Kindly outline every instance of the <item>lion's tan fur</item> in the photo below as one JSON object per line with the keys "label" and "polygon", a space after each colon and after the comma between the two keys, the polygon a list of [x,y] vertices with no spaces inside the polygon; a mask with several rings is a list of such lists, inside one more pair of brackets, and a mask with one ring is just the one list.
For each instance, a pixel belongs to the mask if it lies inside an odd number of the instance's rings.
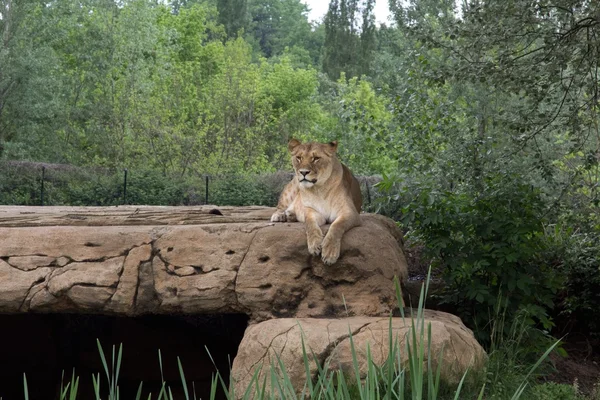
{"label": "lion's tan fur", "polygon": [[[302,144],[293,138],[288,145],[292,158],[295,174],[291,182],[286,185],[280,197],[276,211],[270,219],[274,222],[292,222],[297,220],[306,224],[308,251],[314,255],[321,254],[323,261],[327,264],[334,264],[339,257],[342,237],[345,232],[360,223],[359,215],[362,205],[362,197],[359,184],[349,169],[336,158],[337,142],[332,142],[327,144],[314,142]],[[328,233],[324,236],[320,227],[327,223],[331,223]]]}

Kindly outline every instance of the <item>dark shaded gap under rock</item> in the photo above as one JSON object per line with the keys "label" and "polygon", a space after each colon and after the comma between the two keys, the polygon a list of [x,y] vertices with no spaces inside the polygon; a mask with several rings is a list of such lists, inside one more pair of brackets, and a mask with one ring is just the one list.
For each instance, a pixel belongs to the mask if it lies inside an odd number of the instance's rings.
{"label": "dark shaded gap under rock", "polygon": [[[95,399],[91,375],[100,373],[102,393],[107,389],[107,384],[96,342],[97,337],[102,345],[109,365],[113,343],[117,353],[119,344],[123,342],[123,356],[119,381],[121,399],[134,399],[140,382],[144,381],[142,398],[147,398],[151,391],[154,398],[160,390],[161,382],[158,353],[160,348],[162,356],[164,378],[172,390],[175,398],[184,398],[176,357],[180,357],[190,392],[194,381],[197,398],[209,398],[211,377],[216,370],[206,350],[208,349],[224,379],[228,383],[230,363],[235,356],[248,323],[248,317],[243,314],[199,315],[148,315],[136,317],[124,317],[80,314],[0,314],[0,398],[7,400],[23,398],[23,372],[27,374],[30,399],[58,399],[62,370],[65,376],[65,385],[70,379],[73,369],[80,380],[78,400]],[[219,385],[219,398],[225,398],[223,394]]]}

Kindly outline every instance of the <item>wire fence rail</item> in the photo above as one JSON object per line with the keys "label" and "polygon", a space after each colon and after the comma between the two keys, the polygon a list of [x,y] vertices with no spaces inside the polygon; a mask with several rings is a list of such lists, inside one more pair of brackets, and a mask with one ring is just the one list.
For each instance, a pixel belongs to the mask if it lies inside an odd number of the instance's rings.
{"label": "wire fence rail", "polygon": [[[163,205],[201,205],[206,204],[239,206],[253,205],[276,206],[281,190],[292,177],[293,173],[281,171],[265,174],[226,174],[212,175],[198,173],[192,176],[179,177],[166,174],[150,169],[127,169],[86,168],[63,164],[15,161],[0,162],[0,205],[25,205],[110,206],[130,204]],[[360,183],[364,205],[370,205],[377,194],[376,183],[381,179],[376,176],[356,176]]]}

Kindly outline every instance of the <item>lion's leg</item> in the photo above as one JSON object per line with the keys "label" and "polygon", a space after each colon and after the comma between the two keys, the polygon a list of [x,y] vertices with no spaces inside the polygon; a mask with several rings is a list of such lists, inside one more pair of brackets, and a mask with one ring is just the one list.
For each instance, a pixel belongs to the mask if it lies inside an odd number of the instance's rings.
{"label": "lion's leg", "polygon": [[305,222],[305,208],[302,203],[301,195],[298,193],[296,197],[292,203],[288,207],[285,211],[287,222]]}
{"label": "lion's leg", "polygon": [[319,255],[321,251],[323,239],[323,234],[320,226],[326,222],[325,218],[318,212],[311,208],[304,208],[304,214],[307,238],[308,250],[311,255]]}
{"label": "lion's leg", "polygon": [[322,259],[325,264],[330,265],[336,262],[339,258],[342,238],[345,232],[360,224],[360,218],[358,214],[350,213],[341,215],[337,218],[335,220],[330,227],[322,243]]}
{"label": "lion's leg", "polygon": [[285,187],[280,196],[276,211],[271,217],[271,222],[295,222],[290,218],[289,220],[286,211],[294,201],[298,194],[298,190],[294,182],[290,181]]}

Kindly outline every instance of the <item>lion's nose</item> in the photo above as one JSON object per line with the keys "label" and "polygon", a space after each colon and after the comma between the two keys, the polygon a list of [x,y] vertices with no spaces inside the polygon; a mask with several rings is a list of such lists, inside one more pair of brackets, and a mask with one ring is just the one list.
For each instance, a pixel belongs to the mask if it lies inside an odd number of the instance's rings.
{"label": "lion's nose", "polygon": [[310,171],[311,170],[302,169],[298,171],[304,176],[305,178],[306,176]]}

